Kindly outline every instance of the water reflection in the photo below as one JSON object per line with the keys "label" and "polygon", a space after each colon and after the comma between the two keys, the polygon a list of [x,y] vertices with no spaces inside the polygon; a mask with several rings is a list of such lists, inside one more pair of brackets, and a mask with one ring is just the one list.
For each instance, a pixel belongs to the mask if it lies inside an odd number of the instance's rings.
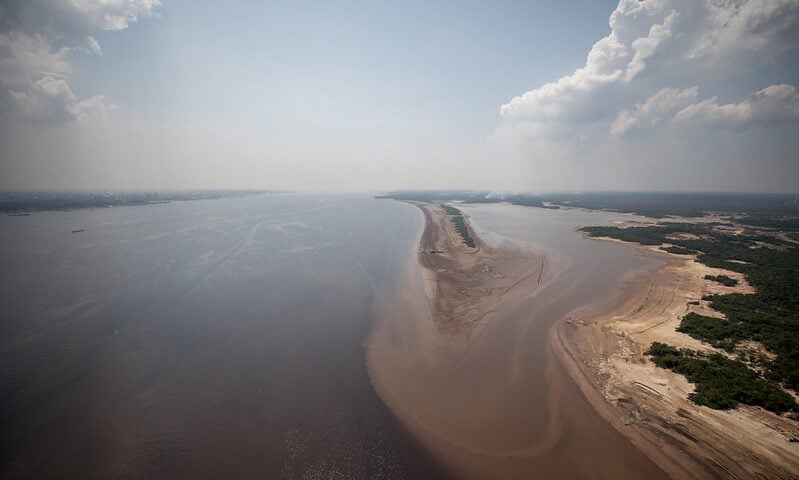
{"label": "water reflection", "polygon": [[392,280],[405,247],[413,243],[421,221],[411,206],[353,196],[274,195],[254,197],[53,213],[0,218],[0,299],[4,307],[0,345],[2,446],[0,476],[7,478],[34,477],[178,477],[399,478],[436,476],[435,465],[409,441],[373,391],[365,368],[363,342],[371,323],[372,290]]}

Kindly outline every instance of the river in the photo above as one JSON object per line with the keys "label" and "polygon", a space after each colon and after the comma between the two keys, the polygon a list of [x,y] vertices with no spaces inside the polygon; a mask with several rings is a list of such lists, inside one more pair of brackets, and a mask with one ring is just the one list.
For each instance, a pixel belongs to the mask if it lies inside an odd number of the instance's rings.
{"label": "river", "polygon": [[[463,476],[510,478],[533,474],[619,478],[634,472],[656,477],[658,472],[596,414],[553,360],[546,343],[551,325],[575,308],[609,298],[628,273],[648,264],[631,249],[584,239],[572,230],[576,224],[606,223],[619,215],[493,205],[465,206],[480,236],[491,243],[511,239],[548,254],[558,271],[541,289],[485,328],[479,338],[452,338],[438,333],[417,303],[420,285],[415,254],[423,226],[422,214],[412,205],[356,195],[279,194],[0,217],[0,390],[0,478],[446,478],[446,469]],[[375,357],[394,360],[390,366],[375,364]]]}
{"label": "river", "polygon": [[39,213],[21,217],[0,216],[0,300],[3,304],[0,343],[0,478],[435,478],[441,471],[399,425],[374,392],[366,370],[363,344],[371,326],[373,291],[392,281],[406,260],[399,254],[415,241],[421,219],[412,206],[363,196],[282,194],[141,206]]}

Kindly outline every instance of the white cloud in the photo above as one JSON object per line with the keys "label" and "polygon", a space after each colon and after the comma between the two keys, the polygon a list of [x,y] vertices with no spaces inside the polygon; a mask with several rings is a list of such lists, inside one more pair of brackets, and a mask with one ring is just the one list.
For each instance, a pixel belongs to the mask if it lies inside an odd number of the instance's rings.
{"label": "white cloud", "polygon": [[639,37],[629,43],[634,54],[626,68],[625,81],[629,82],[637,75],[646,69],[647,60],[654,55],[661,43],[669,40],[672,35],[674,24],[678,14],[676,11],[672,11],[664,20],[662,24],[655,23],[650,28],[646,36]]}
{"label": "white cloud", "polygon": [[735,129],[739,131],[747,130],[758,126],[799,121],[799,95],[795,87],[787,84],[770,86],[752,94],[749,98],[739,103],[718,104],[718,97],[698,101],[698,86],[680,90],[665,88],[642,103],[636,104],[635,109],[622,111],[611,125],[611,133],[615,136],[622,137],[673,120],[678,123]]}
{"label": "white cloud", "polygon": [[160,4],[160,0],[71,0],[70,4],[85,18],[87,18],[94,28],[104,30],[123,30],[140,19],[152,16]]}
{"label": "white cloud", "polygon": [[635,131],[653,127],[659,123],[664,116],[671,115],[696,101],[699,87],[695,87],[679,90],[668,88],[664,88],[644,102],[636,105],[634,110],[625,110],[621,112],[611,126],[610,132],[616,136],[623,136]]}
{"label": "white cloud", "polygon": [[97,40],[93,36],[88,36],[86,40],[87,47],[90,53],[97,54],[102,54],[102,48]]}
{"label": "white cloud", "polygon": [[17,118],[36,123],[54,123],[85,119],[104,115],[112,108],[101,94],[79,101],[68,84],[68,77],[71,72],[70,55],[74,52],[102,53],[101,46],[91,33],[103,30],[122,30],[139,20],[153,15],[160,4],[160,0],[75,0],[63,1],[41,0],[10,0],[0,5],[0,89],[0,120],[7,121]]}
{"label": "white cloud", "polygon": [[23,119],[34,122],[43,122],[75,119],[80,120],[102,117],[114,106],[107,104],[104,96],[95,96],[79,102],[65,80],[47,76],[34,83],[32,87],[26,91],[11,91],[10,94],[15,104],[16,111]]}
{"label": "white cloud", "polygon": [[41,34],[29,34],[16,31],[0,34],[0,69],[3,82],[18,84],[32,81],[33,77],[46,74],[62,76],[67,74],[72,70],[68,59],[69,48],[65,47],[58,49],[53,48],[51,39]]}
{"label": "white cloud", "polygon": [[732,103],[719,105],[716,97],[686,106],[673,117],[676,122],[691,123],[698,123],[710,126],[716,126],[740,130],[747,130],[762,125],[799,121],[799,95],[795,87],[785,84],[770,86],[754,93],[747,99],[739,103]]}
{"label": "white cloud", "polygon": [[611,33],[597,42],[588,54],[585,65],[571,74],[520,95],[501,107],[501,113],[507,122],[527,125],[524,129],[541,136],[557,137],[578,135],[582,129],[598,122],[607,122],[607,131],[623,136],[639,128],[656,126],[664,114],[675,112],[670,102],[684,103],[697,93],[694,88],[710,81],[720,81],[759,65],[775,61],[782,53],[799,48],[799,0],[621,0],[610,18]]}

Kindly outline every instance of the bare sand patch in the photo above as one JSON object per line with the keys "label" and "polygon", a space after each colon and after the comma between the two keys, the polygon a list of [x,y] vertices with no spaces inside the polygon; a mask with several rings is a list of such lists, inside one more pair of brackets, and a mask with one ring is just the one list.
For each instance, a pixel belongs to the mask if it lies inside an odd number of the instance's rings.
{"label": "bare sand patch", "polygon": [[[600,240],[627,244],[643,253],[663,259],[665,263],[655,270],[640,272],[626,284],[610,307],[602,311],[587,309],[576,311],[553,329],[552,341],[555,349],[596,409],[674,478],[799,478],[799,428],[797,422],[758,408],[743,406],[727,412],[695,405],[687,399],[693,388],[683,376],[655,367],[643,353],[653,341],[700,350],[716,350],[711,347],[677,331],[682,316],[691,311],[704,315],[721,316],[700,299],[705,295],[719,293],[752,293],[752,288],[739,273],[708,267],[695,261],[693,257],[666,253],[658,248],[605,239]],[[736,287],[726,287],[703,276],[724,274],[740,281]]]}
{"label": "bare sand patch", "polygon": [[546,269],[546,257],[507,245],[500,249],[488,247],[479,238],[475,238],[476,248],[467,247],[442,208],[427,204],[418,204],[425,215],[427,227],[421,240],[418,254],[419,262],[422,268],[426,294],[432,307],[432,316],[439,328],[457,333],[468,333],[490,318],[505,304],[511,303],[520,296],[532,294],[545,279]]}

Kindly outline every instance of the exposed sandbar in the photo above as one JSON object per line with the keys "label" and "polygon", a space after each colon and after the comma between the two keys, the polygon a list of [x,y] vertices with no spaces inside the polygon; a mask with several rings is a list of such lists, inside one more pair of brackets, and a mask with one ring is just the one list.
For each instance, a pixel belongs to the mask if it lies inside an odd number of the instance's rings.
{"label": "exposed sandbar", "polygon": [[476,248],[466,247],[442,208],[436,205],[418,203],[426,219],[420,242],[404,273],[390,291],[379,292],[375,310],[376,322],[367,344],[369,373],[378,394],[416,439],[450,471],[460,478],[665,478],[663,471],[638,451],[636,447],[595,412],[554,356],[549,344],[550,328],[556,319],[550,307],[561,293],[546,286],[557,274],[558,258],[510,243],[491,247],[475,236]]}
{"label": "exposed sandbar", "polygon": [[[707,350],[711,347],[677,331],[682,316],[691,311],[710,316],[720,316],[700,298],[713,293],[752,292],[751,288],[739,273],[704,266],[689,256],[664,253],[656,248],[627,243],[646,255],[655,256],[665,262],[660,268],[640,272],[622,288],[610,307],[601,311],[583,308],[553,328],[552,347],[598,411],[674,478],[799,478],[799,429],[794,421],[759,408],[744,406],[726,412],[695,405],[686,398],[693,389],[683,376],[656,367],[642,354],[654,340],[692,349]],[[724,274],[739,280],[739,286],[726,287],[703,277],[707,275]],[[601,239],[621,243],[617,240]]]}

